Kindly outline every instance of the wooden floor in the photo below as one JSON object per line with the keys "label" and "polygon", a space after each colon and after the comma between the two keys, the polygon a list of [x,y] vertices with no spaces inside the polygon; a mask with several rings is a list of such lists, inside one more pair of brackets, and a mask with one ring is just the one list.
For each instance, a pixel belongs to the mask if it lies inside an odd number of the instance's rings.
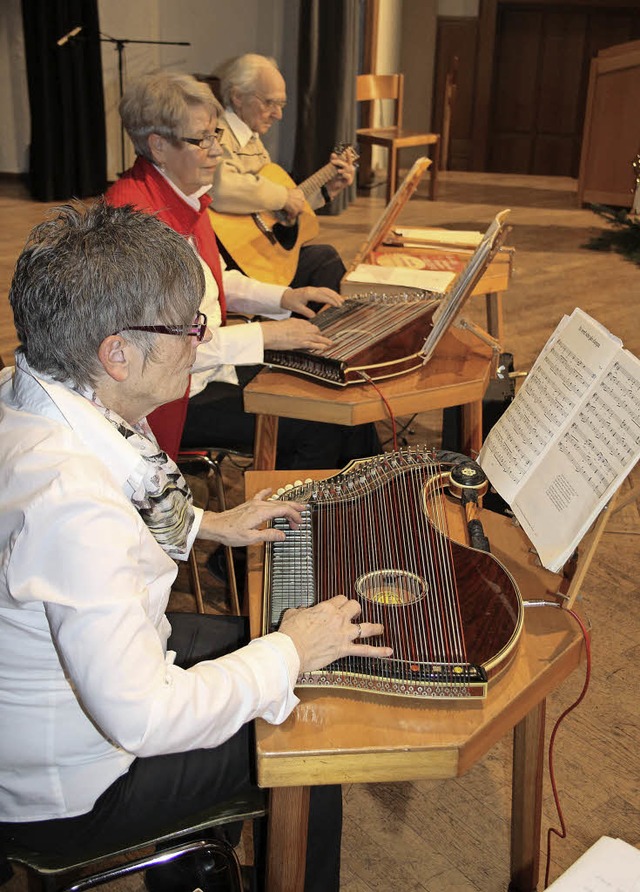
{"label": "wooden floor", "polygon": [[[405,225],[442,226],[457,229],[485,229],[497,210],[512,208],[510,244],[516,247],[515,272],[505,303],[505,349],[513,353],[517,370],[527,370],[564,313],[580,306],[622,339],[633,353],[640,355],[640,327],[637,321],[640,269],[618,256],[585,250],[584,243],[603,226],[600,217],[576,205],[576,181],[566,179],[461,173],[443,173],[439,200],[434,204],[417,195],[404,210],[401,220]],[[555,878],[601,835],[617,836],[640,846],[639,723],[637,664],[640,660],[639,507],[635,502],[614,515],[600,544],[576,606],[593,627],[593,677],[587,699],[563,724],[556,743],[556,776],[568,827],[568,839],[553,842],[551,879]],[[507,889],[509,861],[508,838],[511,776],[510,741],[505,739],[463,778],[453,781],[345,786],[342,892],[495,892]],[[18,184],[0,184],[0,356],[9,363],[15,343],[7,297],[13,264],[31,226],[42,218],[48,206],[32,202]],[[347,261],[354,255],[384,207],[382,197],[360,197],[343,215],[321,219],[322,240],[334,243]],[[438,445],[441,420],[438,412],[416,418],[406,434],[407,441]],[[548,702],[548,735],[556,718],[578,695],[584,679],[579,671]],[[203,570],[210,610],[225,610],[224,592]],[[231,499],[240,498],[242,473],[229,464],[225,471]],[[191,608],[185,573],[179,573],[173,605]],[[543,825],[558,825],[546,776]],[[9,892],[26,889],[25,877],[19,873],[5,888]],[[478,301],[467,314],[481,322],[483,306]],[[139,880],[129,882],[129,890],[143,888]],[[547,843],[542,839],[543,861]]]}

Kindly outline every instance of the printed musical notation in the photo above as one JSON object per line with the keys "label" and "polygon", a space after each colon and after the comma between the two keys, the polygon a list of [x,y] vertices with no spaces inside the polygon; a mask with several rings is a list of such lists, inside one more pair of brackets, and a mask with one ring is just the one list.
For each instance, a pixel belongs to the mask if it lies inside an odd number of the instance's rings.
{"label": "printed musical notation", "polygon": [[489,434],[478,459],[494,487],[511,506],[538,551],[544,566],[559,571],[599,512],[640,457],[640,361],[622,347],[621,341],[579,309],[564,318],[546,345],[512,404]]}
{"label": "printed musical notation", "polygon": [[547,892],[637,892],[640,888],[640,850],[621,839],[603,836],[592,846],[563,874],[547,888]]}

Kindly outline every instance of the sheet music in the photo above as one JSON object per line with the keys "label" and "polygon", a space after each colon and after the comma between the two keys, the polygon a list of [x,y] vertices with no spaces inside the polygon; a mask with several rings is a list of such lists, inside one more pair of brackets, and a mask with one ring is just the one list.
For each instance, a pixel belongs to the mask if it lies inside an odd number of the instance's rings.
{"label": "sheet music", "polygon": [[603,836],[592,846],[560,877],[547,887],[547,892],[640,892],[640,851],[621,839]]}
{"label": "sheet music", "polygon": [[570,317],[565,317],[541,353],[515,400],[490,432],[478,459],[495,489],[508,502],[536,548],[544,566],[553,571],[560,570],[607,501],[640,458],[640,362],[621,346],[621,341],[578,308]]}
{"label": "sheet music", "polygon": [[385,267],[372,264],[358,264],[353,271],[347,274],[343,280],[342,294],[348,293],[344,286],[345,282],[352,283],[362,291],[362,287],[371,284],[392,285],[403,288],[416,288],[442,295],[455,277],[455,273],[449,271],[427,270],[419,270],[397,266],[389,266]]}
{"label": "sheet music", "polygon": [[482,240],[483,233],[474,231],[462,231],[442,229],[434,229],[411,227],[394,227],[393,233],[403,239],[407,244],[414,243],[418,245],[423,244],[432,244],[440,247],[445,246],[451,247],[474,248],[478,246]]}

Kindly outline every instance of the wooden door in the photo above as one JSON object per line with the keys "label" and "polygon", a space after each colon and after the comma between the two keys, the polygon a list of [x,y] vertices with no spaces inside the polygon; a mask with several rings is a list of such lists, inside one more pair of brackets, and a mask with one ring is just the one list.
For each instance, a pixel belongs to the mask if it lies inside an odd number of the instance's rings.
{"label": "wooden door", "polygon": [[503,2],[497,8],[493,76],[485,169],[489,171],[578,177],[578,173],[590,60],[601,48],[640,36],[640,16],[636,10],[611,6],[606,9],[585,3],[577,5]]}
{"label": "wooden door", "polygon": [[441,158],[443,169],[460,170],[470,170],[473,144],[473,112],[477,47],[477,17],[438,17],[437,26],[433,105],[433,131],[442,133],[445,114],[446,79],[455,59],[458,59],[455,96],[451,113],[448,158]]}

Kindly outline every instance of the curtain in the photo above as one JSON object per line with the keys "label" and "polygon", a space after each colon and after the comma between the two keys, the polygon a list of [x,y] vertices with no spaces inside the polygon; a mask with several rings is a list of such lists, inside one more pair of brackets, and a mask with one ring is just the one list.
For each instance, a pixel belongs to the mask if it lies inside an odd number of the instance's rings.
{"label": "curtain", "polygon": [[[44,201],[65,200],[74,197],[82,198],[101,194],[106,186],[106,149],[104,108],[97,0],[22,0],[22,9],[31,118],[29,185],[32,197]],[[59,46],[58,41],[74,29],[79,29],[78,33]]]}
{"label": "curtain", "polygon": [[[358,68],[359,0],[302,0],[300,12],[299,37],[297,125],[293,170],[294,178],[298,183],[326,164],[335,146],[345,143],[353,144],[356,130],[355,107],[355,80]],[[351,189],[342,191],[331,204],[319,212],[337,214],[347,206]]]}

